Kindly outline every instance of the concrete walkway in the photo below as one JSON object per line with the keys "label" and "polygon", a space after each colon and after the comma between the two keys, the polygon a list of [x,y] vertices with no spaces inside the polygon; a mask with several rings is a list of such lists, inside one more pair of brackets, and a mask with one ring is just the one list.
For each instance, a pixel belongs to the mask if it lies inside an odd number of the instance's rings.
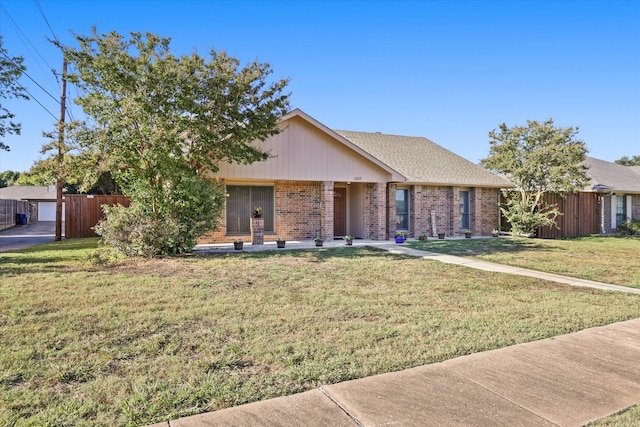
{"label": "concrete walkway", "polygon": [[592,421],[621,411],[640,402],[640,318],[548,339],[470,355],[411,369],[325,386],[306,392],[156,424],[156,427],[237,426],[307,426],[311,427],[340,426],[348,427],[377,426],[582,426]]}
{"label": "concrete walkway", "polygon": [[[621,411],[640,402],[640,318],[556,337],[451,359],[443,362],[326,386],[303,393],[263,401],[157,424],[153,427],[240,426],[345,426],[580,426]],[[485,270],[530,276],[576,286],[583,286],[606,290],[640,293],[639,289],[582,280],[452,256],[419,251],[389,242],[355,240],[353,246],[373,246],[395,253],[415,256]],[[200,245],[196,251],[233,252],[231,245]],[[287,249],[313,248],[313,242],[287,242]],[[277,250],[275,244],[258,247],[245,246],[244,251]],[[343,246],[344,241],[325,242],[325,247]]]}

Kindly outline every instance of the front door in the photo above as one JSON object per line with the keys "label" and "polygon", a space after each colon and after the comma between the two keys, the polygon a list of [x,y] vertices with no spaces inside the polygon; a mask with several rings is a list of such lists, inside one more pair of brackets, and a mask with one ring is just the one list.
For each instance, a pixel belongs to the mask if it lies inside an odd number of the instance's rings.
{"label": "front door", "polygon": [[334,188],[334,237],[341,237],[347,235],[346,228],[346,188]]}

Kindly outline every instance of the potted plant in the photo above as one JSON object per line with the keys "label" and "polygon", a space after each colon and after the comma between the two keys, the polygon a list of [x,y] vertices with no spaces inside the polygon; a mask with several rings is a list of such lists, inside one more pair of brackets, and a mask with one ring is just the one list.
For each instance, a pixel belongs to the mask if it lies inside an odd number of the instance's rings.
{"label": "potted plant", "polygon": [[237,250],[242,250],[243,248],[243,240],[239,239],[238,239],[234,241],[234,249]]}
{"label": "potted plant", "polygon": [[472,234],[471,230],[467,230],[463,233],[465,234],[465,238],[466,238],[470,239],[472,235]]}
{"label": "potted plant", "polygon": [[492,237],[498,237],[499,235],[499,230],[497,229],[493,229],[492,232]]}
{"label": "potted plant", "polygon": [[419,239],[420,241],[424,241],[428,240],[428,238],[427,234],[423,233],[419,235]]}
{"label": "potted plant", "polygon": [[348,235],[344,237],[345,243],[347,245],[352,245],[352,244],[354,237],[350,235]]}
{"label": "potted plant", "polygon": [[443,231],[437,231],[437,233],[438,239],[442,240],[445,239],[445,232]]}
{"label": "potted plant", "polygon": [[318,237],[317,236],[314,240],[315,242],[315,246],[319,246],[317,247],[323,246],[323,242],[322,238]]}
{"label": "potted plant", "polygon": [[254,210],[253,214],[254,218],[260,218],[262,217],[262,213],[263,211],[261,207],[256,207]]}
{"label": "potted plant", "polygon": [[396,232],[395,238],[395,242],[398,244],[402,244],[406,240],[407,234],[408,233],[404,232],[400,231],[401,232]]}
{"label": "potted plant", "polygon": [[277,245],[277,248],[285,248],[285,245],[286,241],[284,239],[280,238],[279,237],[276,241]]}

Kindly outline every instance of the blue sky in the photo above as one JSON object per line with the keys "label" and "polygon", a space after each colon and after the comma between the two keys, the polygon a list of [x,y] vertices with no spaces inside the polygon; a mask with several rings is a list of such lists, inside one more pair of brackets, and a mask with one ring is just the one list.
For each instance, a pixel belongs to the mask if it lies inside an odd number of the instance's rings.
{"label": "blue sky", "polygon": [[[290,77],[291,108],[299,108],[330,128],[423,136],[476,163],[489,154],[488,132],[504,122],[509,126],[524,125],[526,121],[553,118],[557,126],[579,126],[579,138],[586,142],[592,157],[613,161],[623,156],[640,155],[640,1],[308,1],[82,0],[0,0],[0,33],[11,56],[24,56],[28,74],[57,99],[61,91],[49,68],[61,69],[61,54],[46,40],[53,37],[40,8],[57,37],[65,44],[75,45],[70,32],[87,35],[94,24],[100,32],[152,32],[172,39],[173,54],[207,53],[211,47],[225,51],[245,63],[256,59],[271,64],[275,77]],[[52,131],[60,106],[25,76],[24,85],[53,115],[33,101],[1,100],[23,125],[22,135],[4,138],[12,151],[0,153],[0,170],[26,171],[39,158],[43,131]],[[79,106],[72,107],[75,118],[82,116]],[[68,95],[72,98],[78,93],[71,88]]]}

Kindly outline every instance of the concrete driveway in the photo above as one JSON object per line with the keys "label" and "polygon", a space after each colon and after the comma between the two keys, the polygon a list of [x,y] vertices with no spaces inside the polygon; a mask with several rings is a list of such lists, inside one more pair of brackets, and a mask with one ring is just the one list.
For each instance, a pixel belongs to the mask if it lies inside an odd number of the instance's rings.
{"label": "concrete driveway", "polygon": [[[55,240],[55,222],[42,221],[23,226],[18,226],[6,230],[0,231],[0,252],[15,250],[34,245],[51,242]],[[62,228],[64,234],[64,222]]]}

